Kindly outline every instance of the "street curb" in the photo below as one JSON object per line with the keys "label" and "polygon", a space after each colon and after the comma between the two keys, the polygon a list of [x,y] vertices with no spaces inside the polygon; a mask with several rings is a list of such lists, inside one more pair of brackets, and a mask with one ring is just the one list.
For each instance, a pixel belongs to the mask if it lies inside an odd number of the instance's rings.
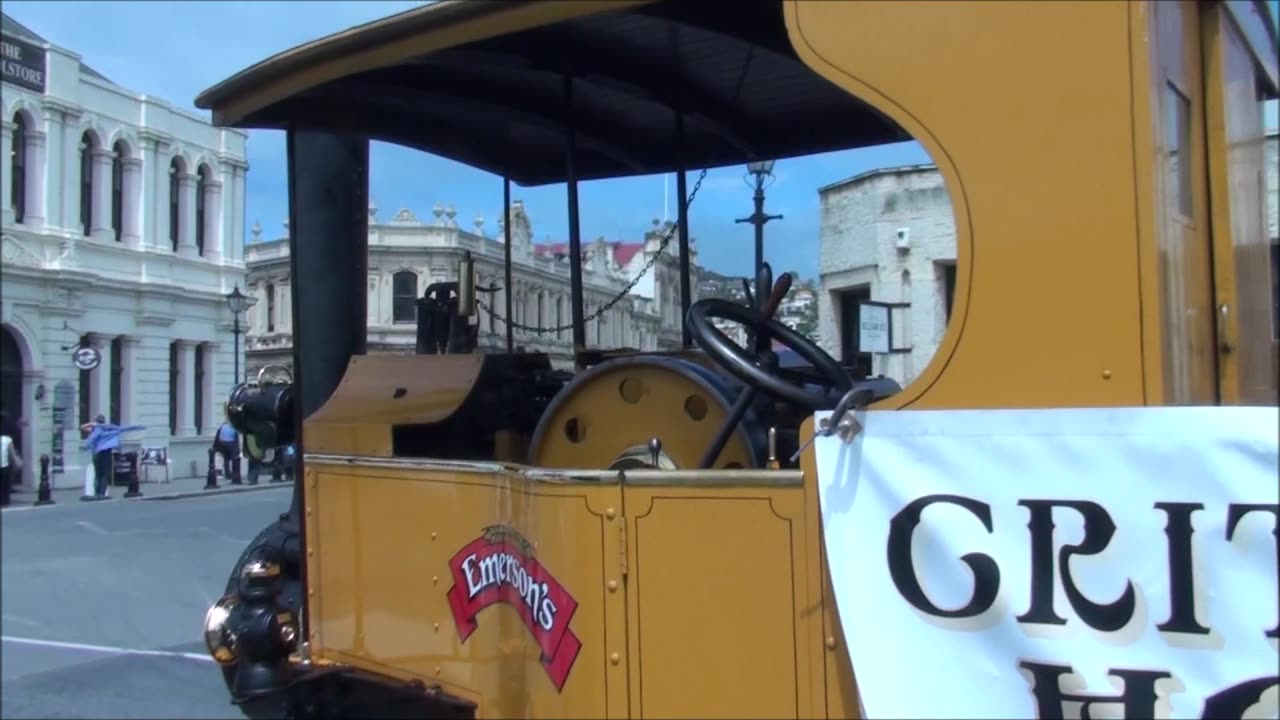
{"label": "street curb", "polygon": [[209,497],[224,494],[234,494],[285,488],[292,487],[292,483],[269,483],[261,485],[221,487],[217,489],[189,491],[160,495],[144,496],[140,498],[128,498],[129,500],[152,501],[161,501],[185,499],[200,497]]}

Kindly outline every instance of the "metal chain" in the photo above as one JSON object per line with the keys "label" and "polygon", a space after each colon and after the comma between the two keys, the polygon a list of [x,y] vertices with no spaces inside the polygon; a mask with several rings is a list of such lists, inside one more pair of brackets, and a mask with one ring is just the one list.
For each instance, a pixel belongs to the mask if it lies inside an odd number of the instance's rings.
{"label": "metal chain", "polygon": [[[588,316],[584,317],[584,324],[601,316],[627,296],[630,292],[655,264],[666,250],[679,227],[678,223],[672,223],[665,236],[661,241],[658,249],[634,278],[615,296]],[[551,327],[531,326],[516,322],[509,321],[499,313],[487,305],[484,301],[477,298],[476,303],[480,309],[488,312],[492,318],[509,325],[515,329],[540,334],[557,333],[573,329],[573,323]],[[685,216],[687,221],[688,210],[697,194],[708,172],[705,167],[701,172],[685,203]],[[581,256],[577,259],[581,263]]]}

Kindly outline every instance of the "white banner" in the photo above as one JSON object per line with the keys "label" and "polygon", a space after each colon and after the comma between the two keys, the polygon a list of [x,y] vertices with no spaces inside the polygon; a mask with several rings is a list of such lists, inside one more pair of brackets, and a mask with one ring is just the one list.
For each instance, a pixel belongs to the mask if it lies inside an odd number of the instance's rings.
{"label": "white banner", "polygon": [[1167,408],[967,411],[877,411],[857,415],[864,429],[847,444],[836,436],[816,440],[821,511],[837,607],[867,718],[1277,718],[1280,701],[1277,524],[1280,519],[1280,425],[1276,408]]}

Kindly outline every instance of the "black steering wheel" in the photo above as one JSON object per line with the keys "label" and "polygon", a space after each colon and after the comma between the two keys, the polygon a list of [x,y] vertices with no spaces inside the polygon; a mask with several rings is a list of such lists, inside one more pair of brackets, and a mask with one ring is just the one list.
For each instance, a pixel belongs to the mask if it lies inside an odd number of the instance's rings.
{"label": "black steering wheel", "polygon": [[[699,346],[722,367],[750,387],[814,411],[830,409],[840,396],[852,389],[852,381],[838,362],[812,341],[756,308],[717,298],[707,298],[695,302],[688,311],[687,320],[691,334]],[[818,393],[801,388],[783,378],[776,369],[768,368],[762,358],[754,358],[711,323],[713,317],[737,322],[760,334],[774,338],[812,364],[828,388],[839,391],[833,398],[829,391]]]}
{"label": "black steering wheel", "polygon": [[[852,389],[852,381],[838,362],[812,341],[771,317],[760,309],[718,298],[707,298],[696,302],[689,309],[686,320],[693,339],[717,363],[745,384],[746,388],[736,400],[724,424],[709,446],[700,463],[701,468],[711,468],[727,441],[732,430],[739,423],[759,391],[813,411],[831,409],[840,397]],[[785,379],[777,368],[776,357],[770,352],[765,352],[754,358],[713,325],[711,318],[726,319],[740,323],[754,331],[756,337],[774,338],[812,364],[818,374],[825,391],[817,392],[806,390]],[[833,398],[832,389],[838,391]]]}

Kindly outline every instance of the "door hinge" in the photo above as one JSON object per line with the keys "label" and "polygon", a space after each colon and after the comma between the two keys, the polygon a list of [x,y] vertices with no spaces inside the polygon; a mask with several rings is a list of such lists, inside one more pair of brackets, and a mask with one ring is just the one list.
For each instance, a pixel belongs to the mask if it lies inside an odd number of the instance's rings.
{"label": "door hinge", "polygon": [[622,522],[619,526],[619,570],[620,574],[623,578],[627,577],[628,570],[627,547],[627,540],[626,523]]}

